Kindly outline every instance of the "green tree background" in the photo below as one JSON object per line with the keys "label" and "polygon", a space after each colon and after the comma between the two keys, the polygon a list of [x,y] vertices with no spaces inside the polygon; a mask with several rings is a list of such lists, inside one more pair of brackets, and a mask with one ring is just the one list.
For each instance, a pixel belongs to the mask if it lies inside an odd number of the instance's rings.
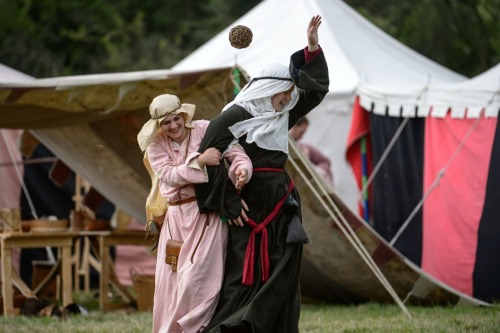
{"label": "green tree background", "polygon": [[[206,0],[202,1],[190,0],[119,0],[115,1],[97,0],[0,0],[0,62],[35,77],[45,77],[169,68],[175,64],[260,2],[256,0]],[[402,0],[346,0],[345,2],[357,10],[375,24],[408,46],[451,69],[467,76],[474,76],[498,63],[500,51],[500,25],[499,21],[500,0],[422,0],[418,1]]]}

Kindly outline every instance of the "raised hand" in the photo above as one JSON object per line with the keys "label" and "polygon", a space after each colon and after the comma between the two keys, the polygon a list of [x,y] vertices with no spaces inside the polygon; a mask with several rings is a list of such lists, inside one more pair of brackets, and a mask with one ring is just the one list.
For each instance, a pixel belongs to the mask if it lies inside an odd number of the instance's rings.
{"label": "raised hand", "polygon": [[309,23],[307,31],[308,45],[308,51],[311,52],[316,51],[319,47],[318,29],[321,24],[321,16],[319,15],[315,15],[317,16],[313,16]]}

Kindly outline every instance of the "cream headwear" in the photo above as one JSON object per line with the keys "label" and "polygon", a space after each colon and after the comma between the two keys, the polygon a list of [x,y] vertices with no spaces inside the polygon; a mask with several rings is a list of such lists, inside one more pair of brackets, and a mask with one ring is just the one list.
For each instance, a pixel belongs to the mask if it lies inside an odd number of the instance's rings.
{"label": "cream headwear", "polygon": [[166,94],[155,97],[149,107],[151,118],[143,126],[137,137],[139,146],[144,153],[143,162],[150,175],[152,182],[152,186],[146,202],[146,215],[147,219],[146,230],[149,230],[150,225],[154,220],[161,225],[168,206],[167,198],[163,197],[160,192],[160,172],[156,175],[150,164],[146,149],[153,141],[155,137],[161,130],[161,122],[168,116],[172,114],[185,114],[185,128],[193,128],[191,122],[194,115],[195,105],[191,104],[181,104],[177,96]]}
{"label": "cream headwear", "polygon": [[149,111],[151,116],[150,120],[144,124],[137,138],[141,151],[145,151],[154,139],[157,134],[161,131],[161,123],[168,115],[175,114],[179,114],[183,113],[186,114],[185,128],[193,128],[191,124],[195,109],[195,105],[191,104],[181,104],[177,96],[168,94],[164,94],[155,97],[149,107]]}

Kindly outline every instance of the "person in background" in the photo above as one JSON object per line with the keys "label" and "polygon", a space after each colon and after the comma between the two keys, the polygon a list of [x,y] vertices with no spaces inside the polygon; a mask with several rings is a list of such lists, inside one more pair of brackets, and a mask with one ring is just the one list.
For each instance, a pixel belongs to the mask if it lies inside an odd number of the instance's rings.
{"label": "person in background", "polygon": [[[199,154],[198,149],[209,122],[205,120],[192,120],[196,105],[182,104],[175,95],[164,94],[154,98],[149,108],[151,118],[143,127],[138,136],[139,146],[145,154],[144,162],[153,179],[153,186],[146,204],[148,220],[160,218],[153,312],[153,331],[166,333],[199,332],[207,325],[215,311],[223,279],[224,263],[227,245],[227,225],[221,222],[218,213],[200,214],[196,201],[193,184],[208,182],[206,167],[221,165],[222,156],[230,162],[229,176],[235,189],[239,189],[251,178],[252,166],[240,145],[235,145],[223,155],[216,148],[208,148]],[[166,264],[167,240],[175,240],[182,243],[176,263]]]}
{"label": "person in background", "polygon": [[200,146],[199,153],[211,147],[223,151],[237,143],[243,146],[253,165],[252,179],[239,191],[231,190],[224,168],[220,166],[208,166],[209,182],[195,185],[195,191],[200,212],[209,214],[215,211],[229,221],[242,218],[246,224],[242,227],[229,226],[228,250],[225,265],[225,276],[220,298],[215,315],[204,332],[242,332],[297,333],[301,307],[300,278],[303,244],[308,242],[301,220],[300,198],[292,180],[284,168],[288,158],[288,131],[297,121],[320,103],[328,91],[329,81],[328,69],[325,57],[318,43],[318,28],[321,23],[321,16],[313,16],[307,27],[308,46],[291,55],[290,67],[280,64],[271,64],[265,68],[247,84],[231,103],[225,106],[221,114],[212,119]]}
{"label": "person in background", "polygon": [[313,146],[309,144],[300,141],[307,130],[309,126],[309,122],[307,117],[301,117],[297,122],[289,131],[290,136],[296,141],[303,154],[312,162],[316,170],[332,187],[334,183],[333,176],[331,170],[331,163],[328,157],[327,157],[320,151]]}

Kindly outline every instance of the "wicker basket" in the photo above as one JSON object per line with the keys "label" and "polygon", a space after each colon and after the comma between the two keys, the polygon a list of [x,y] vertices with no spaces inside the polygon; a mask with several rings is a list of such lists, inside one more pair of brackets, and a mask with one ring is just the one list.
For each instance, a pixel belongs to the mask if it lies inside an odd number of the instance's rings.
{"label": "wicker basket", "polygon": [[31,220],[30,227],[31,232],[58,232],[67,231],[68,227],[68,221],[67,219],[63,219],[61,220]]}
{"label": "wicker basket", "polygon": [[155,276],[150,274],[139,274],[133,269],[130,270],[131,277],[133,284],[136,299],[137,303],[137,310],[143,312],[152,311],[153,307],[154,294],[155,282]]}

